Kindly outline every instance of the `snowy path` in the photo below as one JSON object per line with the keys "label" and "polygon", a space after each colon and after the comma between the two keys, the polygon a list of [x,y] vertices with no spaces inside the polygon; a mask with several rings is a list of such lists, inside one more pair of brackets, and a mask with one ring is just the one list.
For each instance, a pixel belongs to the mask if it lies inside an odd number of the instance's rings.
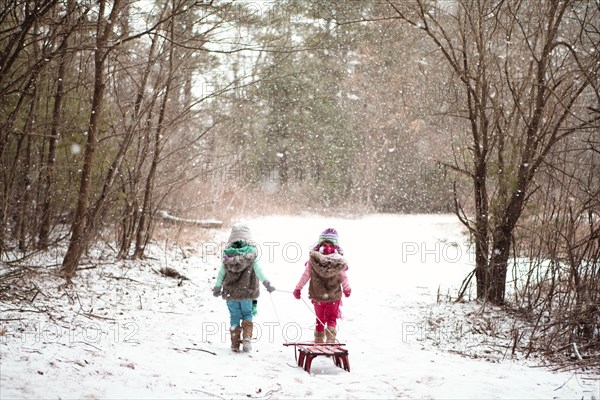
{"label": "snowy path", "polygon": [[[30,321],[3,321],[6,333],[0,337],[0,399],[19,398],[362,398],[600,398],[600,386],[591,386],[569,373],[555,373],[508,360],[496,363],[476,360],[436,349],[423,339],[422,322],[429,307],[435,303],[439,286],[443,291],[459,285],[470,267],[458,224],[453,216],[372,216],[363,218],[339,220],[310,217],[271,217],[247,221],[262,249],[261,266],[278,291],[270,295],[263,289],[255,322],[257,339],[252,354],[232,354],[228,347],[228,315],[224,302],[210,295],[219,259],[197,255],[184,259],[180,255],[155,253],[155,260],[106,266],[82,274],[77,285],[91,287],[100,295],[68,302],[68,295],[47,300],[49,304],[67,308],[63,320],[49,321],[41,314],[4,311],[0,318],[26,318]],[[320,231],[327,227],[336,227],[350,264],[349,277],[353,292],[343,303],[344,319],[340,321],[338,338],[349,345],[351,373],[336,368],[330,359],[316,358],[310,375],[294,365],[293,349],[281,345],[286,340],[311,339],[312,312],[305,302],[294,299],[290,293],[302,272],[308,246],[316,240]],[[170,266],[192,279],[182,285],[151,272],[163,266]],[[105,278],[100,283],[88,278],[99,274]],[[229,232],[221,230],[219,240],[224,240]],[[203,244],[204,251],[215,247],[211,244]],[[46,290],[56,292],[56,282]],[[10,306],[0,303],[2,311]]]}

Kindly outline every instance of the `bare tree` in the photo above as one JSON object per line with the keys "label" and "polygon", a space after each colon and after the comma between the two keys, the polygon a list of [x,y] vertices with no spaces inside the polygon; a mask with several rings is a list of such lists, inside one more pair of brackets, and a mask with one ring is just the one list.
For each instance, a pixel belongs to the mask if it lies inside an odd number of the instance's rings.
{"label": "bare tree", "polygon": [[419,29],[435,43],[450,70],[455,74],[461,85],[464,108],[455,111],[469,124],[467,161],[450,166],[471,179],[475,214],[472,219],[467,215],[460,200],[456,198],[456,213],[474,237],[476,257],[477,298],[499,304],[504,301],[511,240],[516,226],[533,189],[532,184],[538,170],[554,147],[590,118],[585,108],[589,103],[589,94],[597,85],[598,62],[595,55],[589,51],[586,41],[599,39],[588,36],[587,29],[599,17],[597,7],[589,2],[547,0],[533,3],[521,0],[469,0],[450,2],[417,0],[410,2],[387,2],[397,17]]}

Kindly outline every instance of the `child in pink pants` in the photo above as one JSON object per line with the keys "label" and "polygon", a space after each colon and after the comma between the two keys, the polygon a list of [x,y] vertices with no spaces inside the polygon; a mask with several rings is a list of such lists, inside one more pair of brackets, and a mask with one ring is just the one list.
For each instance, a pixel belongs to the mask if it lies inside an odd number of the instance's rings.
{"label": "child in pink pants", "polygon": [[340,314],[339,308],[343,292],[346,297],[350,296],[351,290],[346,274],[348,267],[343,257],[343,252],[338,243],[338,235],[336,229],[328,228],[320,234],[318,243],[310,252],[305,270],[293,293],[297,299],[301,299],[301,290],[309,280],[309,296],[314,306],[316,317],[316,325],[314,335],[314,342],[321,343],[335,343],[336,337],[336,321]]}

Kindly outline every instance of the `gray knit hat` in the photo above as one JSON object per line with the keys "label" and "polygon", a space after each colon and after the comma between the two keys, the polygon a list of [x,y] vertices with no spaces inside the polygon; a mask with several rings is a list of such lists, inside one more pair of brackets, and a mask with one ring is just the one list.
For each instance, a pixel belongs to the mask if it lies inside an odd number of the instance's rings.
{"label": "gray knit hat", "polygon": [[237,223],[232,226],[230,236],[227,242],[227,246],[236,241],[240,240],[244,241],[249,244],[253,243],[253,239],[249,227],[245,224],[241,223]]}

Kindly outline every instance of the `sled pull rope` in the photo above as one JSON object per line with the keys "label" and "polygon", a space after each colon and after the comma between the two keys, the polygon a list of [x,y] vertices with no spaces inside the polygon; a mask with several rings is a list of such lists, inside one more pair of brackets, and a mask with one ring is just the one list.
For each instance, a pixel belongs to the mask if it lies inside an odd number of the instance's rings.
{"label": "sled pull rope", "polygon": [[269,295],[275,314],[278,322],[280,326],[281,324],[281,323],[278,312],[277,311],[277,307],[276,309],[275,302],[273,300],[272,293],[269,293]]}
{"label": "sled pull rope", "polygon": [[[301,299],[306,306],[309,310],[321,324],[325,326],[326,324],[320,319],[319,319],[314,310],[306,301],[305,299],[301,297]],[[274,310],[279,323],[281,324],[274,302],[272,297],[272,293],[270,293],[271,297],[271,301],[273,305]],[[282,290],[277,289],[276,291],[279,292],[292,294],[294,292]]]}
{"label": "sled pull rope", "polygon": [[305,299],[301,297],[301,299],[303,302],[307,307],[310,311],[320,323],[324,326],[327,325],[320,319],[319,319],[315,312],[313,308],[312,309],[308,303],[307,303]]}

